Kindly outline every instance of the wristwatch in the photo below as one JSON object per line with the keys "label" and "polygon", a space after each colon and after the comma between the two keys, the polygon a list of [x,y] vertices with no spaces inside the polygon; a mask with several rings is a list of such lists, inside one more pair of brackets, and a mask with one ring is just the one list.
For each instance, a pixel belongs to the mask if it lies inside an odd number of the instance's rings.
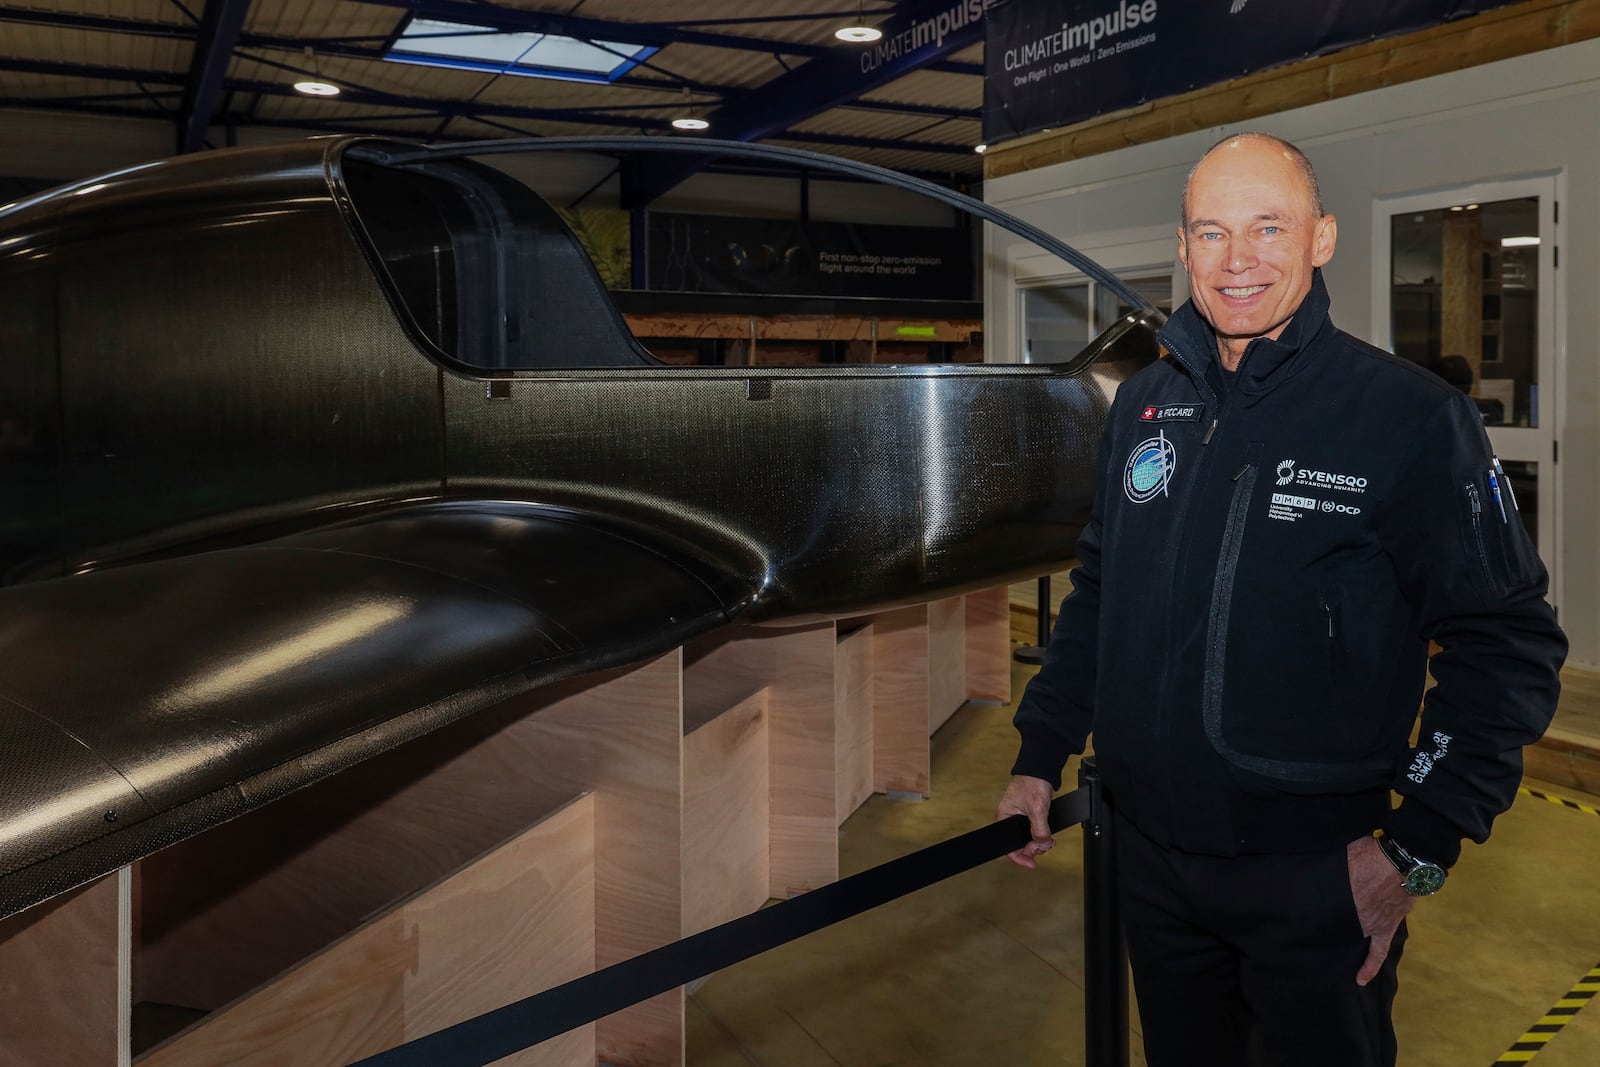
{"label": "wristwatch", "polygon": [[1376,836],[1380,848],[1401,876],[1404,889],[1413,896],[1426,896],[1437,892],[1445,883],[1446,871],[1439,865],[1415,856],[1382,831],[1378,831]]}

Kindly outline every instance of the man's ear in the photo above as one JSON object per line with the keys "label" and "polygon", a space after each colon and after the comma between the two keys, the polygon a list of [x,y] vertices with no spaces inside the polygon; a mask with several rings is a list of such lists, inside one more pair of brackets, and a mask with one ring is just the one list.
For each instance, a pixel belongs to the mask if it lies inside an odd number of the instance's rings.
{"label": "man's ear", "polygon": [[1321,267],[1331,260],[1335,250],[1337,239],[1337,221],[1335,215],[1327,214],[1317,221],[1314,234],[1312,261],[1313,267]]}
{"label": "man's ear", "polygon": [[1188,269],[1187,258],[1186,236],[1183,227],[1177,228],[1178,249],[1177,247],[1178,258],[1180,262],[1186,270]]}

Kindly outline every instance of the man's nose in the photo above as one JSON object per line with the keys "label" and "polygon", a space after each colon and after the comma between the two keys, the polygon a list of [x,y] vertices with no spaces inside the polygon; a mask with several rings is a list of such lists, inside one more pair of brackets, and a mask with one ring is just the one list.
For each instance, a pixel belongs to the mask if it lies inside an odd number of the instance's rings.
{"label": "man's nose", "polygon": [[1229,273],[1244,273],[1253,267],[1257,262],[1257,258],[1250,247],[1248,242],[1237,240],[1230,240],[1227,252],[1225,268]]}

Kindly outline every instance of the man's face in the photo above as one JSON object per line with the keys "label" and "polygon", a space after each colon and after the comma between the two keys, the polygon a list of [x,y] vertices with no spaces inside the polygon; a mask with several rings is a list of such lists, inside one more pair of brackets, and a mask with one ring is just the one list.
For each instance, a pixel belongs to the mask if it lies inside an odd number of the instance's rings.
{"label": "man's face", "polygon": [[1202,161],[1190,181],[1187,203],[1187,228],[1179,230],[1179,256],[1188,272],[1193,302],[1217,334],[1220,349],[1237,357],[1251,338],[1277,338],[1309,291],[1313,270],[1331,260],[1336,241],[1336,223],[1333,215],[1316,216],[1311,192],[1303,174],[1283,149],[1269,141],[1247,138],[1220,146]]}

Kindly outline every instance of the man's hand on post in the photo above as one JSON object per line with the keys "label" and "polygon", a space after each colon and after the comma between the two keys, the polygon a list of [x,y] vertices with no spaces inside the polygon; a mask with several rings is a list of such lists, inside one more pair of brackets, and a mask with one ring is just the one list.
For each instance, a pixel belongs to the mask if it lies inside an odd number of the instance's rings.
{"label": "man's hand on post", "polygon": [[1031,825],[1032,840],[1022,848],[1008,854],[1012,861],[1028,869],[1036,869],[1035,858],[1055,845],[1048,824],[1048,811],[1053,791],[1051,784],[1042,779],[1024,775],[1014,775],[997,806],[997,821],[1019,814],[1026,815]]}
{"label": "man's hand on post", "polygon": [[1393,865],[1384,854],[1374,837],[1366,836],[1347,845],[1347,864],[1352,892],[1363,932],[1370,939],[1368,955],[1356,975],[1357,985],[1365,986],[1377,975],[1389,952],[1390,946],[1400,924],[1417,899],[1406,891]]}

